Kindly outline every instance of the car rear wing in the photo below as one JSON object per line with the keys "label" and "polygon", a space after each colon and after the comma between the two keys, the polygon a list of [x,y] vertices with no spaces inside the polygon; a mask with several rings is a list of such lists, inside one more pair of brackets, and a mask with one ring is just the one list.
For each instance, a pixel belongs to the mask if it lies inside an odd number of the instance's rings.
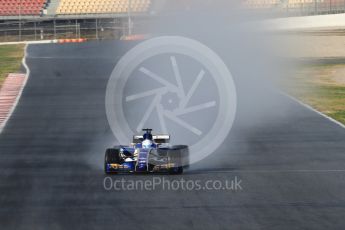
{"label": "car rear wing", "polygon": [[[162,135],[153,135],[153,140],[158,144],[169,143],[170,141],[170,135],[160,134]],[[143,140],[143,135],[134,135],[133,138],[133,143],[141,143]]]}

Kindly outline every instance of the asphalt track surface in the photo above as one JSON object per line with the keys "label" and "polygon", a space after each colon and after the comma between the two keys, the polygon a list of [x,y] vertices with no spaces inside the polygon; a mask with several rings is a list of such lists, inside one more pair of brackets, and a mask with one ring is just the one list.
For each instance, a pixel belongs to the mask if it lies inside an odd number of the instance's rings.
{"label": "asphalt track surface", "polygon": [[[253,113],[245,104],[257,100],[256,98],[244,99],[239,91],[239,111],[233,128],[227,140],[214,154],[198,164],[193,166],[182,176],[157,176],[169,180],[232,180],[236,177],[241,180],[242,190],[208,190],[176,191],[159,188],[152,191],[135,190],[131,191],[104,190],[103,157],[104,149],[114,143],[105,113],[104,100],[107,81],[118,59],[124,51],[110,42],[57,45],[41,45],[29,46],[27,61],[31,75],[16,109],[0,137],[0,229],[206,229],[342,229],[345,224],[345,129],[284,96],[272,93],[268,98],[275,98],[275,102],[257,105],[266,110],[275,111],[268,114]],[[152,180],[152,175],[111,175],[112,180]]]}

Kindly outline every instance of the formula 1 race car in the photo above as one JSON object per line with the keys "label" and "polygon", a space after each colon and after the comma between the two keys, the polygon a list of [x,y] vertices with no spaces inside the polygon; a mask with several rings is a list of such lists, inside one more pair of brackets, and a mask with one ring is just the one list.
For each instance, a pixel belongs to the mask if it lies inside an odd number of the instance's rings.
{"label": "formula 1 race car", "polygon": [[188,166],[189,153],[188,146],[183,145],[171,146],[169,143],[170,139],[170,135],[151,135],[152,129],[142,129],[145,133],[142,135],[137,135],[133,137],[133,143],[128,146],[117,146],[107,149],[105,155],[104,169],[106,174],[115,173],[152,173],[156,172],[174,174],[182,174],[184,166]]}

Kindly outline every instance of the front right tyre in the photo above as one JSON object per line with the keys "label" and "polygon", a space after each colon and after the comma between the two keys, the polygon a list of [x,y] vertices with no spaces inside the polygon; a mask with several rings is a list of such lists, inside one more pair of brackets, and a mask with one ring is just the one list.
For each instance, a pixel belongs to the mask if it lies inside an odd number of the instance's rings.
{"label": "front right tyre", "polygon": [[109,167],[108,169],[108,164],[121,164],[120,151],[119,149],[109,148],[111,149],[107,149],[105,153],[104,164],[104,170],[106,174],[114,173],[115,172],[110,172]]}

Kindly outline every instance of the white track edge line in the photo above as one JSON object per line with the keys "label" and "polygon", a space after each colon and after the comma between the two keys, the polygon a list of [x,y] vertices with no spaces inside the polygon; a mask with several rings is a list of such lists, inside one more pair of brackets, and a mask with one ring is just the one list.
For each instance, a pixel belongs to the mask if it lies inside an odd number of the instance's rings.
{"label": "white track edge line", "polygon": [[3,45],[10,45],[25,44],[25,45],[32,44],[45,44],[54,43],[58,43],[58,40],[54,39],[56,40],[47,40],[33,41],[29,41],[13,42],[0,42],[0,46]]}
{"label": "white track edge line", "polygon": [[330,121],[345,129],[345,125],[338,121],[321,112],[317,110],[311,106],[305,103],[290,95],[284,92],[282,92],[280,91],[279,93],[285,96],[301,105],[306,108],[316,113]]}
{"label": "white track edge line", "polygon": [[14,103],[6,118],[0,127],[0,134],[2,133],[8,121],[9,120],[18,104],[24,89],[29,78],[30,74],[30,70],[27,65],[26,60],[27,56],[27,52],[28,44],[26,44],[24,50],[24,56],[22,60],[22,64],[26,70],[26,74],[25,79],[22,85],[20,90],[19,91],[15,101],[14,102]]}

